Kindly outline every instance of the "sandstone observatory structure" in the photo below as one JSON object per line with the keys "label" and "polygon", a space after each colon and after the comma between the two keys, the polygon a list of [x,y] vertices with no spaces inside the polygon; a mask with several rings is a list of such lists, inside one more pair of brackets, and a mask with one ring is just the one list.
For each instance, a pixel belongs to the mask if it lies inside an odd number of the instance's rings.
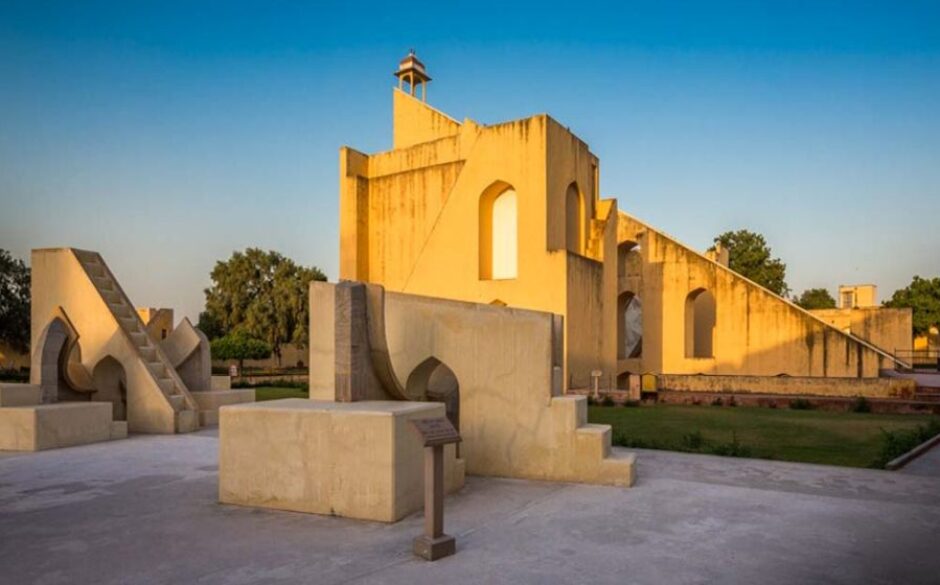
{"label": "sandstone observatory structure", "polygon": [[[625,387],[629,374],[749,376],[751,380],[780,376],[841,379],[878,378],[880,369],[894,365],[894,347],[879,347],[878,342],[893,337],[876,326],[864,336],[838,328],[729,269],[727,253],[700,253],[620,209],[618,200],[600,196],[600,160],[580,138],[546,114],[485,126],[467,118],[460,122],[437,110],[404,84],[393,90],[393,149],[369,155],[344,147],[340,154],[340,278],[384,285],[388,291],[537,310],[564,316],[563,383],[568,388],[587,388],[592,371],[601,371],[605,386]],[[429,77],[413,56],[402,62],[398,77],[424,88]],[[910,315],[899,315],[910,336]]]}
{"label": "sandstone observatory structure", "polygon": [[612,452],[610,426],[587,424],[586,397],[562,395],[561,368],[563,329],[561,318],[549,313],[391,293],[379,286],[350,282],[332,284],[313,282],[310,289],[310,400],[286,400],[222,408],[220,430],[220,501],[393,522],[422,507],[423,479],[421,472],[422,444],[408,426],[409,419],[447,417],[461,434],[462,444],[445,448],[445,478],[450,491],[462,486],[465,473],[521,478],[631,486],[634,479],[634,455]]}
{"label": "sandstone observatory structure", "polygon": [[33,450],[126,436],[127,432],[164,433],[189,432],[216,421],[219,405],[254,400],[254,391],[213,391],[208,339],[186,319],[174,328],[171,310],[137,312],[99,253],[66,248],[34,250],[32,255],[31,354],[31,385],[5,385],[0,406],[15,408],[0,408],[0,444],[0,449]]}

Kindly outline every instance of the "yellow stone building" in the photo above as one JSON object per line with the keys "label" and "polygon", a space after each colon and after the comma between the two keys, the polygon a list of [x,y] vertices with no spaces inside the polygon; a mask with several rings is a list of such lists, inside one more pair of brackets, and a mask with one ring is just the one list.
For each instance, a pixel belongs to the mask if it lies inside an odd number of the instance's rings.
{"label": "yellow stone building", "polygon": [[428,105],[426,86],[430,79],[423,64],[412,53],[399,64],[398,87],[393,89],[393,149],[369,155],[344,146],[340,153],[340,278],[381,284],[393,291],[546,311],[564,316],[566,387],[587,387],[593,370],[601,370],[604,385],[624,387],[627,373],[823,376],[853,378],[874,377],[894,359],[889,352],[824,321],[728,269],[726,250],[704,255],[619,209],[617,200],[599,195],[599,160],[587,144],[547,114],[486,126],[469,119],[460,122]]}

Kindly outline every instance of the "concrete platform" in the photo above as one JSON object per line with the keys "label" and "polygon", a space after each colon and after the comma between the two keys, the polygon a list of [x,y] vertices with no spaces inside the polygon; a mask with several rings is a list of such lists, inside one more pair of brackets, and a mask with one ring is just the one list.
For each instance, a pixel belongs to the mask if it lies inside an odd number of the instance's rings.
{"label": "concrete platform", "polygon": [[[0,407],[0,451],[35,451],[73,446],[120,438],[120,430],[112,427],[112,405],[108,402],[61,402],[59,403],[30,406]],[[126,437],[126,423],[123,433]]]}
{"label": "concrete platform", "polygon": [[[226,503],[388,522],[393,522],[424,508],[424,447],[409,421],[430,418],[445,419],[445,406],[441,403],[402,401],[366,401],[346,403],[295,398],[228,406],[221,408],[219,467],[219,500]],[[452,492],[464,485],[464,461],[455,459],[455,445],[446,445],[444,453],[444,488]]]}
{"label": "concrete platform", "polygon": [[430,564],[411,555],[412,541],[423,530],[420,512],[392,525],[314,515],[217,505],[217,430],[181,435],[133,436],[127,440],[37,453],[0,456],[0,571],[3,583],[142,584],[430,583],[586,583],[791,585],[795,583],[873,584],[936,584],[940,568],[935,539],[940,530],[940,479],[887,472],[650,451],[639,451],[637,484],[631,489],[471,477],[462,491],[447,499],[445,531],[457,537],[457,555]]}

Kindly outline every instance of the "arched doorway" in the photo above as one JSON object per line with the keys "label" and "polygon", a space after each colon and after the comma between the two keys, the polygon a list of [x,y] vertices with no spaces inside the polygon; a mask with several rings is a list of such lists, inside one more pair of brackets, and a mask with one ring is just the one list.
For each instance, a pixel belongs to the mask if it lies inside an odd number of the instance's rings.
{"label": "arched doorway", "polygon": [[112,402],[113,420],[126,420],[127,406],[126,383],[126,375],[123,367],[113,356],[107,356],[96,364],[92,372],[92,377],[96,391],[91,398],[96,402]]}
{"label": "arched doorway", "polygon": [[716,303],[714,295],[709,291],[703,288],[698,288],[688,294],[685,304],[685,354],[687,358],[712,358],[714,349],[714,336],[716,321]]}
{"label": "arched doorway", "polygon": [[[434,357],[429,357],[415,368],[409,376],[406,385],[406,395],[411,396],[421,396],[432,402],[440,402],[444,404],[447,418],[459,432],[460,426],[460,402],[459,383],[453,371],[445,364]],[[458,443],[458,457],[460,452]]]}
{"label": "arched doorway", "polygon": [[501,182],[496,182],[483,192],[480,199],[479,216],[479,275],[482,280],[516,279],[518,272],[518,203],[516,191],[508,184]]}
{"label": "arched doorway", "polygon": [[66,388],[63,377],[64,368],[67,367],[69,339],[70,331],[68,327],[58,316],[50,322],[42,333],[38,342],[39,350],[39,363],[32,366],[39,368],[39,384],[43,403],[52,403],[59,400],[60,390]]}
{"label": "arched doorway", "polygon": [[639,297],[630,291],[625,291],[618,296],[618,359],[625,359],[638,358],[642,356],[642,340],[643,336],[642,305]]}

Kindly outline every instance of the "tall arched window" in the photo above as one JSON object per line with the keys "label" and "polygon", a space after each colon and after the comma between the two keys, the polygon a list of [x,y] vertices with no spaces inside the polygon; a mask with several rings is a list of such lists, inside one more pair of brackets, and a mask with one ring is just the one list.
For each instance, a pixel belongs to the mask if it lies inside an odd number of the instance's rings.
{"label": "tall arched window", "polygon": [[713,357],[714,334],[716,321],[716,304],[714,295],[703,287],[693,291],[687,296],[685,304],[685,355],[689,358],[709,358]]}
{"label": "tall arched window", "polygon": [[642,322],[642,306],[640,300],[634,293],[627,291],[620,294],[618,298],[618,359],[639,358],[642,354],[642,337],[643,333]]}
{"label": "tall arched window", "polygon": [[480,221],[479,238],[480,260],[480,279],[512,279],[517,277],[518,253],[518,224],[517,195],[512,187],[504,183],[496,183],[484,192],[480,200]]}
{"label": "tall arched window", "polygon": [[566,194],[566,247],[569,251],[580,254],[584,253],[584,210],[583,199],[576,183],[571,183],[568,188]]}

